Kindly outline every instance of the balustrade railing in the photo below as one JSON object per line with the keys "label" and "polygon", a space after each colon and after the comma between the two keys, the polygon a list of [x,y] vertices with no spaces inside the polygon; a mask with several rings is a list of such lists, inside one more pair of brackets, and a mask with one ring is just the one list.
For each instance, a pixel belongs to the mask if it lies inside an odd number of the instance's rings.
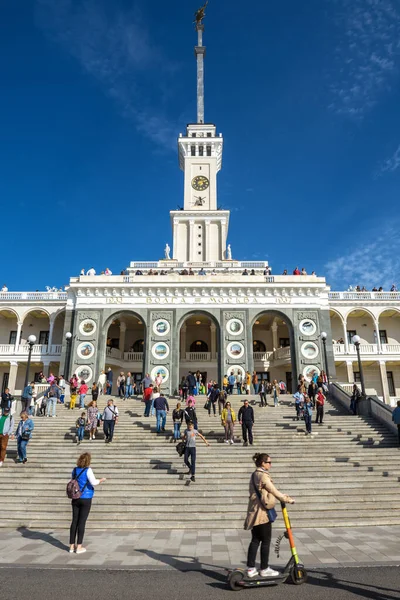
{"label": "balustrade railing", "polygon": [[291,351],[290,347],[283,347],[285,348],[280,348],[276,350],[273,352],[273,356],[274,360],[290,359],[291,355]]}
{"label": "balustrade railing", "polygon": [[211,361],[211,353],[209,352],[187,352],[186,355],[186,359],[187,361],[196,362],[207,362]]}
{"label": "balustrade railing", "polygon": [[353,291],[351,292],[329,292],[328,296],[330,300],[349,300],[354,301],[377,300],[385,301],[389,300],[400,301],[400,292],[357,292]]}
{"label": "balustrade railing", "polygon": [[[62,347],[61,345],[50,345],[35,344],[32,349],[32,356],[45,355],[57,356],[61,355]],[[5,355],[10,356],[14,355],[19,356],[27,356],[29,353],[29,345],[20,345],[17,349],[14,344],[0,344],[0,355]]]}
{"label": "balustrade railing", "polygon": [[135,362],[142,363],[143,361],[143,353],[141,352],[125,352],[124,355],[124,360],[130,362]]}
{"label": "balustrade railing", "polygon": [[63,300],[67,300],[67,292],[0,292],[0,300],[9,301],[46,301]]}
{"label": "balustrade railing", "polygon": [[[377,344],[360,344],[360,355],[383,354],[400,354],[400,344],[381,344],[381,350],[380,352]],[[356,355],[357,353],[356,348],[354,344],[348,344],[348,353],[346,353],[346,348],[345,344],[333,344],[334,355],[338,356],[343,355]]]}
{"label": "balustrade railing", "polygon": [[268,362],[271,358],[273,354],[273,351],[270,351],[266,352],[255,352],[253,353],[253,357],[254,361],[259,362]]}

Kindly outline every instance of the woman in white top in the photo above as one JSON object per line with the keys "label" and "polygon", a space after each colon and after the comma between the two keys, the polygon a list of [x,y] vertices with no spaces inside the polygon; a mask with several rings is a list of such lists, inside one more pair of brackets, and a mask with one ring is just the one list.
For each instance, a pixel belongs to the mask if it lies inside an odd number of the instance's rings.
{"label": "woman in white top", "polygon": [[103,395],[105,390],[106,382],[107,378],[105,373],[106,372],[102,371],[99,377],[98,381],[98,385],[99,395]]}
{"label": "woman in white top", "polygon": [[153,389],[153,391],[151,399],[151,415],[154,416],[155,416],[154,402],[156,398],[160,397],[159,389],[156,385]]}

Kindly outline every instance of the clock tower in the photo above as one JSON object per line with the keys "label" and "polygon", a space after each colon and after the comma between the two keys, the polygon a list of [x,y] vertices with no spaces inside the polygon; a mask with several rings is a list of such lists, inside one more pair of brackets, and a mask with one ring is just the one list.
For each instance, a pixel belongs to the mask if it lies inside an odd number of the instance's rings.
{"label": "clock tower", "polygon": [[204,25],[198,20],[196,27],[198,35],[198,45],[194,48],[197,61],[197,123],[187,125],[185,136],[181,133],[178,140],[179,164],[184,173],[184,209],[170,212],[173,231],[173,259],[182,262],[200,263],[221,261],[226,259],[226,246],[230,212],[217,209],[217,175],[222,167],[223,137],[218,133],[215,124],[206,123],[204,117],[204,60],[207,49],[203,45]]}

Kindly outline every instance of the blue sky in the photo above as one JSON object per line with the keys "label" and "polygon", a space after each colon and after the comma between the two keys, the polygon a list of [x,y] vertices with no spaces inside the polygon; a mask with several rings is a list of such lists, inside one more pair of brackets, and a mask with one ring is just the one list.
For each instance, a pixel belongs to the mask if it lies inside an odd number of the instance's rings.
{"label": "blue sky", "polygon": [[[183,174],[178,168],[176,138],[195,117],[195,32],[190,22],[200,0],[176,0],[168,3],[157,0],[25,0],[21,2],[3,0],[0,10],[0,66],[3,80],[0,98],[0,194],[2,210],[2,281],[11,289],[43,289],[47,285],[64,285],[83,268],[122,270],[133,260],[161,259],[166,241],[171,242],[169,211],[182,204]],[[321,0],[242,3],[235,0],[210,0],[206,24],[206,120],[217,124],[225,139],[224,163],[219,178],[219,205],[232,210],[229,241],[236,259],[269,260],[275,274],[299,266],[326,276],[333,289],[343,289],[351,283],[369,286],[399,282],[400,86],[400,2],[396,0]]]}

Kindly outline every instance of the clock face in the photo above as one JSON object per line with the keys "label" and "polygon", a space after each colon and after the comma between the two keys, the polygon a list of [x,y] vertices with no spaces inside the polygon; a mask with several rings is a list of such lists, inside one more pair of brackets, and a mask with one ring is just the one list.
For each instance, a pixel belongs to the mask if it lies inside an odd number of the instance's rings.
{"label": "clock face", "polygon": [[204,176],[197,176],[193,178],[192,183],[192,187],[197,191],[202,191],[208,188],[209,186],[209,180]]}

